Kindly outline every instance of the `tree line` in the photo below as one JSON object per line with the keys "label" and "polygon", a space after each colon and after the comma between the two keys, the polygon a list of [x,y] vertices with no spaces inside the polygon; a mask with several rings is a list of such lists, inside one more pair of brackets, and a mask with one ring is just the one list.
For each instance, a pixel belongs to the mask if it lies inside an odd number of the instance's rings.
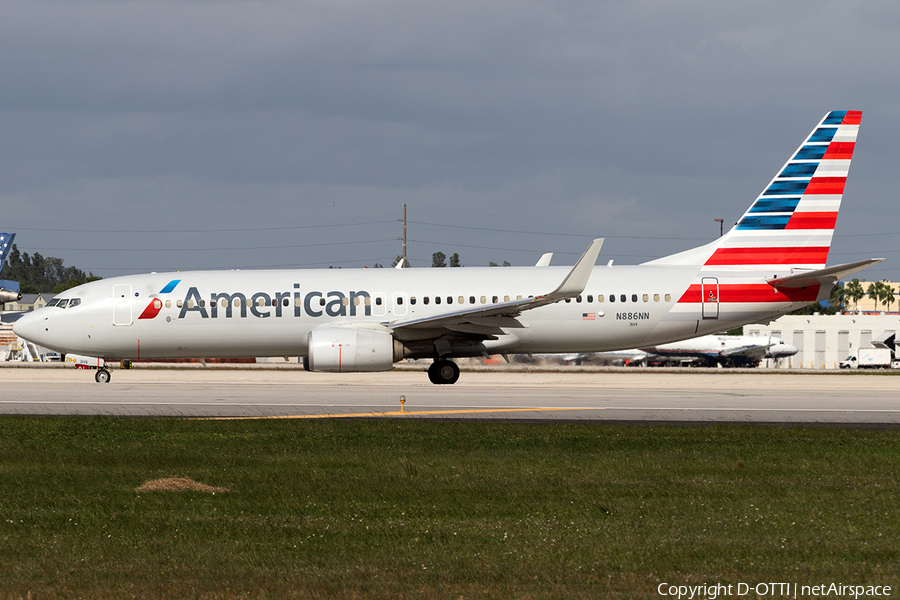
{"label": "tree line", "polygon": [[845,284],[840,282],[826,304],[814,303],[790,314],[810,314],[817,313],[829,315],[845,312],[853,305],[857,304],[860,299],[867,297],[875,302],[875,310],[878,311],[878,303],[884,304],[886,311],[890,312],[890,306],[896,299],[894,289],[884,280],[872,283],[866,287],[857,279],[853,279]]}
{"label": "tree line", "polygon": [[0,273],[0,279],[16,281],[20,282],[20,292],[24,294],[49,293],[57,294],[81,284],[101,279],[92,273],[85,274],[82,270],[72,266],[66,267],[62,259],[54,257],[45,257],[36,251],[31,255],[19,251],[16,244],[13,244],[6,261]]}

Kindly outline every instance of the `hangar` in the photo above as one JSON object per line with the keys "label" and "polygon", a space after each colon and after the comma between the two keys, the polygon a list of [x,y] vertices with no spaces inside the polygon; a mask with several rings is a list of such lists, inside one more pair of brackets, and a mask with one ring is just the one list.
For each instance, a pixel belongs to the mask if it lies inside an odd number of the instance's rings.
{"label": "hangar", "polygon": [[744,335],[754,335],[780,337],[787,343],[799,348],[799,353],[788,359],[783,359],[776,365],[774,360],[763,360],[760,367],[819,369],[837,369],[840,361],[845,359],[852,349],[872,347],[873,342],[900,331],[900,313],[877,314],[799,315],[786,315],[766,325],[758,324],[746,325],[743,329]]}

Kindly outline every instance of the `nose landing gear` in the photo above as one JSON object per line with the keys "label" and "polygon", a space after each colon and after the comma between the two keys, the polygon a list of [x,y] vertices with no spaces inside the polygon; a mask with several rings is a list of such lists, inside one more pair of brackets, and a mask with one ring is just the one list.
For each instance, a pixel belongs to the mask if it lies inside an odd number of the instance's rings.
{"label": "nose landing gear", "polygon": [[109,383],[111,376],[110,372],[105,368],[101,368],[96,371],[95,377],[95,381],[98,383]]}

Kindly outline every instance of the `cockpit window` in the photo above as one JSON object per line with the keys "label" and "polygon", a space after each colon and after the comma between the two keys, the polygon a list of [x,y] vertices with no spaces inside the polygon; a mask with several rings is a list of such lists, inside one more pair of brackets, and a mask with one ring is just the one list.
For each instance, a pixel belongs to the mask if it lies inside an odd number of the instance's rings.
{"label": "cockpit window", "polygon": [[73,308],[81,304],[81,298],[74,298],[68,299],[62,298],[54,298],[45,306],[50,307],[55,306],[62,309]]}

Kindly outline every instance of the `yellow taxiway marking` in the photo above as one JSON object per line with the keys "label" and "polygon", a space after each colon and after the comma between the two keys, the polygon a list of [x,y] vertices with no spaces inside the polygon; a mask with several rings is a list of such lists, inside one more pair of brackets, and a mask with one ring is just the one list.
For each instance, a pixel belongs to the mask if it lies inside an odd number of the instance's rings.
{"label": "yellow taxiway marking", "polygon": [[243,420],[266,419],[319,419],[365,417],[417,416],[424,415],[441,415],[487,413],[558,411],[589,410],[602,410],[602,408],[572,407],[560,407],[556,408],[544,407],[536,408],[509,408],[479,409],[438,410],[426,411],[398,411],[355,413],[334,413],[302,415],[249,416],[243,417],[207,417],[206,420]]}

